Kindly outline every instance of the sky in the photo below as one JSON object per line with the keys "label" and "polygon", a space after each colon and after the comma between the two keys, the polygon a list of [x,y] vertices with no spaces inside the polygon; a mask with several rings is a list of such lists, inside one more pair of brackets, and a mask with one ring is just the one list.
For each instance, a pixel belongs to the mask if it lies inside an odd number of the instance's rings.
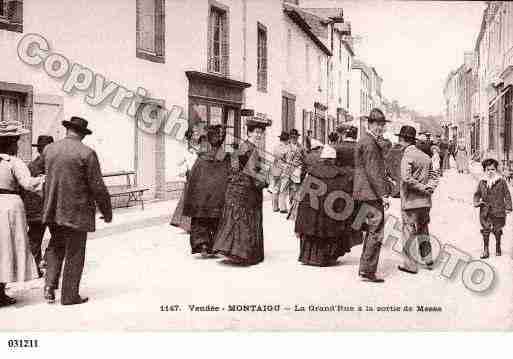
{"label": "sky", "polygon": [[457,1],[437,2],[433,1],[337,0],[300,0],[300,7],[334,7],[343,9],[345,21],[351,22],[353,35],[361,35],[361,42],[355,48],[355,55],[374,67],[383,79],[383,95],[390,100],[398,99],[399,104],[407,106],[425,115],[437,115],[443,112],[443,86],[449,72],[456,69],[463,63],[465,51],[472,51],[480,28],[483,11],[486,6],[482,1],[470,2]]}

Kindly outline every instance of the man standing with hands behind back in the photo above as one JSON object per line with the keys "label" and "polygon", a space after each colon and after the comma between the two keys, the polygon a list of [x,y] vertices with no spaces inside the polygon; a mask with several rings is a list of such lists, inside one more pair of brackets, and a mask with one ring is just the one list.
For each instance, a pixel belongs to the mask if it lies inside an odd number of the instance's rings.
{"label": "man standing with hands behind back", "polygon": [[79,286],[84,266],[87,232],[95,232],[95,214],[97,205],[106,223],[112,222],[112,208],[109,194],[103,180],[97,155],[95,151],[81,143],[85,136],[93,132],[87,128],[88,122],[80,117],[73,117],[68,121],[62,121],[63,125],[66,129],[66,138],[47,146],[42,155],[45,168],[46,178],[42,219],[50,228],[52,235],[47,251],[47,258],[48,266],[44,291],[44,297],[50,304],[55,301],[55,290],[58,286],[61,269],[64,261],[63,278],[61,296],[61,304],[68,305],[85,303],[88,299],[79,296]]}
{"label": "man standing with hands behind back", "polygon": [[354,200],[360,203],[360,212],[366,214],[366,228],[367,234],[364,240],[360,262],[359,275],[365,282],[383,283],[384,279],[376,277],[376,274],[381,246],[384,238],[384,210],[385,206],[384,199],[388,194],[383,151],[384,142],[383,137],[385,123],[388,122],[380,109],[375,108],[370,111],[368,118],[368,130],[357,143],[355,153],[355,168],[353,194]]}

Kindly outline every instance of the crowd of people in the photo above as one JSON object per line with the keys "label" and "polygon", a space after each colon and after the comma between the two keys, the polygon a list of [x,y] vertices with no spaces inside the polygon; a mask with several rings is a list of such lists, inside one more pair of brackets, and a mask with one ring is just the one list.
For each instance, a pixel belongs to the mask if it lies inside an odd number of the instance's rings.
{"label": "crowd of people", "polygon": [[[385,282],[376,274],[384,235],[384,214],[392,197],[401,202],[402,234],[404,260],[397,270],[410,274],[418,273],[419,268],[432,269],[434,265],[429,234],[430,213],[433,195],[445,170],[450,169],[450,157],[455,156],[458,172],[468,171],[468,159],[464,148],[439,137],[432,141],[429,134],[417,134],[415,127],[403,126],[397,134],[398,142],[394,144],[382,137],[387,120],[381,110],[375,108],[366,116],[369,129],[358,137],[357,127],[342,127],[329,134],[327,144],[322,144],[308,133],[303,146],[295,129],[280,134],[278,143],[269,159],[261,149],[267,123],[253,120],[246,120],[247,139],[238,143],[228,152],[225,144],[226,130],[222,125],[207,126],[204,132],[190,130],[186,132],[187,146],[180,164],[185,186],[170,223],[189,232],[191,252],[210,259],[222,254],[233,265],[248,266],[264,262],[263,196],[266,188],[271,193],[274,215],[284,214],[295,221],[294,230],[299,242],[298,262],[306,265],[332,266],[355,246],[363,244],[358,273],[362,280],[375,283]],[[95,215],[98,208],[107,224],[112,221],[112,206],[95,151],[81,142],[91,132],[85,119],[74,117],[62,123],[66,130],[66,138],[55,142],[51,136],[40,136],[35,145],[39,155],[27,166],[17,155],[19,138],[28,133],[18,121],[0,122],[0,306],[12,305],[17,301],[6,294],[6,284],[44,277],[44,300],[54,304],[62,270],[61,305],[84,304],[88,299],[78,294],[84,264],[87,233],[95,231]],[[479,208],[483,248],[482,259],[488,259],[490,236],[493,232],[496,242],[496,255],[501,256],[501,239],[507,216],[513,209],[507,183],[498,171],[500,166],[494,158],[482,161],[484,174],[474,194],[474,206]],[[52,234],[45,255],[41,250],[45,229]]]}
{"label": "crowd of people", "polygon": [[[248,122],[248,140],[242,142],[236,150],[228,154],[222,145],[225,134],[222,126],[209,126],[203,138],[208,144],[208,150],[200,151],[193,162],[184,157],[185,189],[173,216],[172,224],[190,232],[191,254],[200,253],[205,258],[215,258],[218,253],[225,256],[227,261],[239,265],[253,265],[264,261],[264,246],[262,212],[263,188],[271,193],[273,211],[295,221],[294,231],[299,241],[298,261],[306,265],[319,266],[332,266],[356,245],[363,244],[358,275],[367,282],[384,282],[376,275],[384,233],[384,213],[393,197],[401,201],[401,209],[404,261],[397,270],[414,275],[422,267],[430,270],[434,266],[429,235],[430,212],[432,205],[432,196],[446,170],[451,167],[451,157],[459,173],[468,172],[468,159],[465,147],[438,136],[432,139],[429,133],[417,133],[415,127],[403,126],[397,135],[398,141],[394,144],[383,137],[385,125],[388,121],[380,109],[371,109],[367,119],[368,129],[357,142],[358,129],[349,125],[329,134],[325,145],[308,133],[301,145],[298,130],[283,131],[269,161],[259,150],[261,135],[266,128],[261,122]],[[480,207],[484,248],[481,258],[488,258],[489,235],[493,232],[497,240],[497,255],[500,255],[500,239],[505,216],[510,207],[509,191],[503,179],[497,174],[498,164],[493,159],[483,163],[483,171],[493,177],[482,180],[474,197],[476,206]],[[195,145],[201,142],[201,136],[188,139]]]}
{"label": "crowd of people", "polygon": [[[226,153],[222,145],[225,133],[221,125],[207,127],[205,138],[209,145],[208,150],[200,152],[193,165],[184,157],[187,184],[170,223],[190,232],[191,254],[199,253],[206,258],[212,258],[219,254],[224,255],[228,261],[240,265],[254,265],[264,260],[264,246],[262,212],[263,189],[267,187],[272,196],[273,212],[285,214],[296,221],[294,230],[299,240],[299,261],[305,265],[330,266],[355,246],[363,243],[359,274],[365,281],[382,282],[376,275],[380,250],[384,234],[384,213],[389,196],[403,198],[403,220],[410,224],[404,231],[408,238],[426,234],[432,194],[437,184],[437,177],[432,164],[440,165],[441,159],[433,160],[421,150],[423,142],[416,138],[415,129],[405,126],[398,135],[400,146],[394,146],[382,137],[387,120],[379,109],[373,109],[367,118],[369,130],[356,142],[358,131],[356,127],[341,128],[328,135],[328,143],[324,145],[308,133],[304,146],[298,142],[299,134],[295,129],[280,134],[279,142],[273,150],[270,168],[266,168],[266,162],[258,149],[265,125],[250,121],[247,125],[248,137],[233,153]],[[419,247],[427,267],[431,267],[429,240],[419,241]],[[410,272],[416,272],[411,261],[398,269]],[[364,225],[354,226],[358,216],[364,211]],[[196,144],[201,140],[196,138],[191,141]]]}
{"label": "crowd of people", "polygon": [[[106,223],[112,221],[112,208],[109,194],[103,180],[99,162],[95,151],[82,143],[83,138],[92,133],[86,120],[77,117],[61,122],[66,129],[66,138],[55,142],[51,136],[40,136],[35,146],[40,155],[27,166],[17,155],[19,138],[29,133],[18,121],[0,122],[0,307],[14,304],[16,300],[5,293],[6,283],[27,281],[43,277],[43,268],[45,281],[43,297],[49,303],[55,303],[55,292],[59,287],[62,271],[61,305],[72,305],[86,303],[88,298],[79,296],[79,288],[85,260],[87,233],[95,231],[95,215],[98,207]],[[44,255],[41,248],[44,234],[48,227],[51,237]]]}

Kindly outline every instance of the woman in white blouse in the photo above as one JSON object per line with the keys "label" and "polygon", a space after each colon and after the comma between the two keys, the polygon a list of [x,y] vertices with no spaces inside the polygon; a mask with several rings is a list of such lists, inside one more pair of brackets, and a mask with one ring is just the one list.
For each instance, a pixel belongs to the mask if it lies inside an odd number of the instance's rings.
{"label": "woman in white blouse", "polygon": [[16,300],[6,295],[5,290],[6,283],[27,281],[38,278],[37,267],[29,249],[25,209],[20,194],[21,188],[35,192],[42,189],[44,177],[32,178],[26,164],[16,156],[18,149],[18,141],[20,136],[30,132],[22,128],[21,123],[14,121],[0,122],[0,307],[14,304]]}

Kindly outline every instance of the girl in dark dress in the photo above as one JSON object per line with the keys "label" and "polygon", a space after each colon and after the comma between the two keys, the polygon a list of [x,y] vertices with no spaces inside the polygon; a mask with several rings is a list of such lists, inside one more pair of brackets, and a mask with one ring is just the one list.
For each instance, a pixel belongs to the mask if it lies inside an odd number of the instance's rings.
{"label": "girl in dark dress", "polygon": [[235,264],[244,265],[254,265],[264,260],[263,216],[262,207],[263,196],[262,191],[267,185],[263,169],[263,161],[258,152],[257,146],[261,140],[266,124],[255,121],[247,121],[248,141],[243,142],[232,155],[231,162],[231,167],[225,199],[225,204],[213,248],[213,252],[222,254]]}
{"label": "girl in dark dress", "polygon": [[[348,252],[354,244],[354,235],[350,227],[353,219],[352,202],[353,172],[350,166],[337,166],[336,161],[336,150],[329,145],[324,147],[320,155],[316,159],[314,152],[307,159],[307,175],[303,189],[310,187],[314,188],[321,183],[327,185],[327,191],[321,195],[316,196],[317,200],[312,201],[307,189],[299,205],[298,213],[295,224],[295,231],[300,240],[300,249],[299,260],[302,264],[317,266],[328,266],[336,264],[338,258]],[[345,193],[344,197],[337,194],[335,201],[326,202],[329,195],[334,197],[335,193]],[[317,202],[317,206],[311,204]]]}

